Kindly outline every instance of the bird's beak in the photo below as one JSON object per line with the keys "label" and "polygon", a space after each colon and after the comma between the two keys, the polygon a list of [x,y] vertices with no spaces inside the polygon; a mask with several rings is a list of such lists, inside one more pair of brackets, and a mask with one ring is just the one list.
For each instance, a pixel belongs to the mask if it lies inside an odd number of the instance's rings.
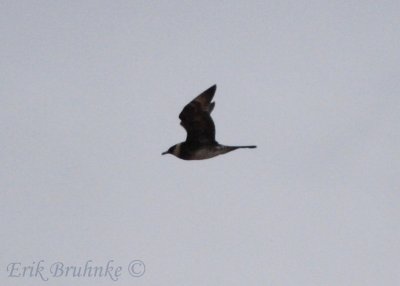
{"label": "bird's beak", "polygon": [[166,151],[161,154],[162,155],[168,154],[168,151]]}

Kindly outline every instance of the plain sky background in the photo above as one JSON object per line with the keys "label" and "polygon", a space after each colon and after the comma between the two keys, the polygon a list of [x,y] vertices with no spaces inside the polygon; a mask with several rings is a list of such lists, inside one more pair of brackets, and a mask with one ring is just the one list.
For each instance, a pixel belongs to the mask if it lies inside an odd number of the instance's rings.
{"label": "plain sky background", "polygon": [[[209,286],[270,285],[352,285],[400,285],[400,29],[400,1],[290,1],[0,1],[0,124],[1,128],[0,169],[0,280],[2,285],[205,285]],[[184,105],[214,83],[218,84],[214,114],[218,142],[226,144],[257,144],[258,149],[237,151],[206,161],[183,161],[171,156],[161,156],[161,152],[184,139],[186,135],[177,117]],[[48,264],[58,261],[71,265],[81,265],[91,258],[98,266],[110,259],[124,266],[132,259],[141,259],[146,265],[145,276],[134,279],[125,272],[115,284],[107,279],[52,279],[47,283],[31,278],[10,279],[5,269],[10,262],[29,263],[43,259]]]}

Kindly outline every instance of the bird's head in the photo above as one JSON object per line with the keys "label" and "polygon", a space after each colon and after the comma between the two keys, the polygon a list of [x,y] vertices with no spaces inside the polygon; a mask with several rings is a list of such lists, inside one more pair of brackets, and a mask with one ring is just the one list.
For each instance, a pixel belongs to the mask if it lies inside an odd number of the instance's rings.
{"label": "bird's head", "polygon": [[172,146],[166,151],[161,154],[163,155],[167,154],[171,154],[177,156],[178,156],[180,151],[180,144],[175,144],[177,145]]}

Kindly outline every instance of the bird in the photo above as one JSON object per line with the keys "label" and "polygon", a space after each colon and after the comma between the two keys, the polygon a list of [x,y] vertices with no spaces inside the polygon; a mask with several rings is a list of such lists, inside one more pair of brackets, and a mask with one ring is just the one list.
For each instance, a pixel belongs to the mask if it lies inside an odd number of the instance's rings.
{"label": "bird", "polygon": [[242,148],[254,148],[258,147],[254,145],[240,146],[227,146],[218,143],[215,138],[215,125],[211,117],[211,113],[215,106],[215,102],[212,102],[217,86],[213,85],[196,97],[184,107],[179,115],[181,127],[182,125],[188,134],[185,141],[172,146],[166,151],[162,153],[162,155],[171,154],[183,160],[201,160],[208,159]]}

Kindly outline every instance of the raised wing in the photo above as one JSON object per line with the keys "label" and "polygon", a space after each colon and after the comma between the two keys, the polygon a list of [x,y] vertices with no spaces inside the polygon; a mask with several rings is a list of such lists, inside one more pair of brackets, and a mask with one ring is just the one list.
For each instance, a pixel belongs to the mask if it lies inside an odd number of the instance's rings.
{"label": "raised wing", "polygon": [[200,144],[215,143],[215,126],[210,114],[214,108],[215,104],[212,100],[216,90],[216,85],[213,85],[198,96],[185,106],[179,116],[181,120],[181,125],[186,129],[187,133],[187,137],[186,142],[192,144]]}

